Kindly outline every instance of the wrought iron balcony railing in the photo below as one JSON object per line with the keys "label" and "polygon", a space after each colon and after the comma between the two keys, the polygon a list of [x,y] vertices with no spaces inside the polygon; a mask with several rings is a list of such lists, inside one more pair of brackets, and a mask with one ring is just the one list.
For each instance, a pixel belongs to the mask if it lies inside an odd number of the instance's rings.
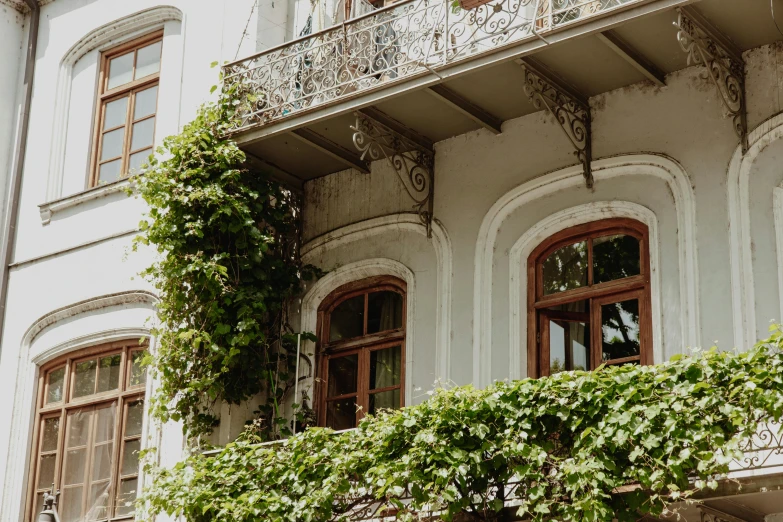
{"label": "wrought iron balcony railing", "polygon": [[292,41],[269,50],[224,66],[224,80],[228,86],[240,83],[241,93],[248,95],[242,107],[242,118],[231,131],[236,132],[260,126],[416,76],[531,38],[541,37],[563,27],[643,0],[495,0],[474,9],[453,8],[449,0],[406,0],[327,29]]}

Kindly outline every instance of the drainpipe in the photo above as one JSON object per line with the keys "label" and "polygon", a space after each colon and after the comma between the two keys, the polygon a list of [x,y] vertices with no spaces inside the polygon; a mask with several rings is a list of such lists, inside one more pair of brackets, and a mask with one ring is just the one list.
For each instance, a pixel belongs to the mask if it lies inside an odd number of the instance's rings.
{"label": "drainpipe", "polygon": [[14,163],[15,167],[9,188],[9,204],[4,225],[4,236],[5,240],[0,251],[0,259],[2,259],[2,275],[0,279],[0,355],[2,351],[2,338],[4,330],[6,316],[9,278],[9,267],[12,262],[15,242],[19,209],[20,193],[27,144],[30,110],[40,17],[40,10],[37,0],[25,0],[30,10],[30,25],[25,62],[24,79],[24,96],[21,109],[17,148],[14,157]]}

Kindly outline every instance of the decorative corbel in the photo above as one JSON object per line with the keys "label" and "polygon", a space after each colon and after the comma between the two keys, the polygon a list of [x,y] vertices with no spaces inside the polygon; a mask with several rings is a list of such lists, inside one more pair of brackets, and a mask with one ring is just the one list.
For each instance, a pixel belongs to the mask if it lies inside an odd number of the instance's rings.
{"label": "decorative corbel", "polygon": [[745,68],[741,52],[729,39],[724,36],[705,18],[693,8],[683,7],[678,9],[678,19],[675,25],[678,29],[677,39],[682,49],[687,55],[687,65],[704,65],[706,70],[703,76],[711,78],[718,90],[722,103],[733,116],[733,126],[740,139],[743,155],[748,150],[748,139],[747,116],[745,92]]}
{"label": "decorative corbel", "polygon": [[538,109],[546,109],[552,114],[575,149],[574,153],[583,167],[583,173],[587,188],[593,188],[593,179],[591,167],[592,157],[591,114],[589,105],[586,98],[580,95],[566,85],[542,65],[530,59],[520,60],[516,62],[523,68],[525,80],[523,87],[525,93],[533,105]]}

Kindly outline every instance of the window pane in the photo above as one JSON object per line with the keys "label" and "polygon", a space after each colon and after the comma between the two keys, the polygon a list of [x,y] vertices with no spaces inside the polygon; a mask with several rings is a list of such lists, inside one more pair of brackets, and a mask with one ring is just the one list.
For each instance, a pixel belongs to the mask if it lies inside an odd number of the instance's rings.
{"label": "window pane", "polygon": [[129,167],[129,173],[134,173],[138,172],[142,170],[142,166],[148,164],[149,157],[152,153],[153,148],[149,148],[139,152],[135,153],[130,156]]}
{"label": "window pane", "polygon": [[330,318],[330,341],[333,341],[355,337],[363,335],[364,307],[364,295],[360,295],[346,300],[338,305],[332,312]]}
{"label": "window pane", "polygon": [[138,401],[133,403],[129,404],[128,409],[125,430],[125,437],[140,435],[142,431],[144,407],[144,401]]}
{"label": "window pane", "polygon": [[122,155],[123,143],[125,128],[120,128],[103,134],[103,140],[100,161],[104,161],[113,158],[118,157]]}
{"label": "window pane", "polygon": [[69,448],[86,445],[88,441],[89,429],[90,422],[92,415],[91,409],[73,411],[68,414],[66,442],[66,447]]}
{"label": "window pane", "polygon": [[105,163],[100,166],[99,179],[99,183],[109,183],[118,180],[120,176],[121,160],[116,160],[111,162]]}
{"label": "window pane", "polygon": [[131,52],[124,55],[111,59],[109,63],[109,72],[108,89],[111,89],[129,82],[132,80],[133,70],[133,63],[134,53]]}
{"label": "window pane", "polygon": [[373,414],[374,413],[381,409],[400,409],[400,390],[398,389],[369,395],[369,413]]}
{"label": "window pane", "polygon": [[138,439],[125,442],[121,470],[121,475],[130,475],[137,474],[139,470],[139,454],[141,441]]}
{"label": "window pane", "polygon": [[76,371],[75,369],[73,397],[76,398],[86,396],[95,393],[95,388],[97,361],[95,359],[76,363]]}
{"label": "window pane", "polygon": [[131,353],[131,360],[132,362],[130,374],[130,386],[136,386],[144,384],[146,381],[146,369],[143,365],[142,362],[145,352],[140,350]]}
{"label": "window pane", "polygon": [[334,401],[330,401],[326,403],[326,426],[335,430],[349,429],[356,426],[356,413],[357,409],[354,398],[350,398]]}
{"label": "window pane", "polygon": [[[35,516],[43,510],[43,492],[36,494],[35,508],[34,515]],[[51,485],[51,484],[47,485],[50,489]]]}
{"label": "window pane", "polygon": [[86,518],[89,522],[106,519],[108,515],[108,507],[109,493],[111,482],[109,481],[104,481],[91,485],[90,496],[88,502],[89,510]]}
{"label": "window pane", "polygon": [[63,485],[75,485],[85,483],[86,459],[86,453],[85,449],[76,449],[66,451],[63,476]]}
{"label": "window pane", "polygon": [[563,371],[582,370],[590,369],[589,360],[589,347],[590,331],[588,322],[572,321],[549,320],[550,347],[550,375]]}
{"label": "window pane", "polygon": [[60,402],[63,397],[65,367],[62,367],[50,372],[48,376],[48,381],[47,394],[45,403],[47,404]]}
{"label": "window pane", "polygon": [[41,452],[57,451],[59,435],[60,417],[54,417],[43,420],[43,430],[41,446]]}
{"label": "window pane", "polygon": [[138,50],[135,79],[139,79],[148,76],[157,72],[160,70],[160,62],[162,42],[160,41],[149,45]]}
{"label": "window pane", "polygon": [[543,290],[546,295],[581,287],[587,285],[587,243],[584,241],[563,247],[550,254],[543,264]]}
{"label": "window pane", "polygon": [[37,489],[45,489],[50,488],[54,480],[56,458],[56,454],[52,454],[48,455],[45,455],[40,458],[40,465]]}
{"label": "window pane", "polygon": [[368,308],[367,333],[375,333],[402,327],[402,295],[396,292],[389,291],[370,293],[368,297]]}
{"label": "window pane", "polygon": [[136,93],[133,121],[134,121],[156,113],[156,108],[158,87],[157,85]]}
{"label": "window pane", "polygon": [[58,509],[62,522],[75,522],[80,521],[82,505],[82,493],[83,489],[80,485],[79,487],[67,488],[63,488],[61,497],[58,501]]}
{"label": "window pane", "polygon": [[131,151],[134,151],[143,148],[152,146],[155,122],[155,117],[152,117],[137,123],[133,124],[132,138],[131,143]]}
{"label": "window pane", "polygon": [[132,514],[134,511],[134,504],[137,494],[137,478],[121,480],[119,488],[118,487],[115,515],[118,516]]}
{"label": "window pane", "polygon": [[370,380],[369,389],[377,389],[396,385],[400,384],[401,376],[401,346],[397,346],[389,348],[370,352]]}
{"label": "window pane", "polygon": [[111,443],[105,443],[95,447],[93,453],[92,470],[91,481],[95,482],[104,479],[109,479],[111,475],[112,454],[113,444]]}
{"label": "window pane", "polygon": [[119,385],[119,378],[121,358],[120,353],[99,359],[98,382],[97,392],[103,392],[117,389]]}
{"label": "window pane", "polygon": [[328,363],[328,397],[338,396],[357,392],[358,353],[343,357],[335,358],[330,359]]}
{"label": "window pane", "polygon": [[109,441],[114,439],[115,402],[111,404],[97,409],[94,414],[97,418],[95,424],[94,443],[99,443]]}
{"label": "window pane", "polygon": [[606,361],[640,355],[639,328],[639,304],[637,299],[602,305],[601,308],[602,338],[602,360]]}
{"label": "window pane", "polygon": [[636,237],[625,235],[615,235],[597,238],[593,240],[593,275],[594,283],[600,283],[640,274],[640,242]]}
{"label": "window pane", "polygon": [[103,130],[105,130],[120,126],[125,124],[127,113],[127,108],[128,96],[107,103],[105,108],[104,123]]}

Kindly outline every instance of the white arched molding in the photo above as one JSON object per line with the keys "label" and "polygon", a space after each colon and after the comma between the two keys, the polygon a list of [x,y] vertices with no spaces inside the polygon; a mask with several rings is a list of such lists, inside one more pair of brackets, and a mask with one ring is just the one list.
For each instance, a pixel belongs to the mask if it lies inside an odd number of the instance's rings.
{"label": "white arched molding", "polygon": [[[23,336],[18,358],[10,431],[13,435],[9,443],[0,510],[0,521],[7,522],[21,520],[24,509],[25,493],[28,480],[32,433],[35,420],[35,401],[39,367],[47,362],[72,351],[104,343],[143,336],[150,337],[150,329],[141,324],[121,324],[109,322],[104,329],[75,337],[56,339],[45,339],[46,334],[61,326],[84,317],[92,312],[140,308],[152,311],[159,299],[148,291],[128,291],[89,299],[53,311],[41,317],[28,328]],[[149,424],[143,434],[143,440],[147,439],[151,433]],[[147,394],[151,393],[152,382],[148,379]]]}
{"label": "white arched molding", "polygon": [[[437,265],[437,314],[435,356],[437,377],[444,382],[448,382],[450,377],[451,300],[452,296],[452,249],[450,240],[445,229],[439,221],[433,220],[431,228],[432,232],[431,242],[435,252]],[[396,214],[370,219],[346,226],[313,239],[302,247],[302,256],[305,261],[311,262],[327,251],[359,241],[385,234],[401,231],[410,232],[426,236],[426,229],[422,225],[418,215],[410,214]],[[310,330],[303,328],[304,331],[314,331],[315,323],[313,323]],[[406,397],[412,397],[406,392]]]}
{"label": "white arched molding", "polygon": [[[416,284],[414,274],[408,267],[397,261],[384,258],[376,258],[349,263],[329,272],[315,283],[303,297],[301,311],[301,329],[305,332],[316,332],[318,308],[324,299],[335,290],[346,284],[370,277],[381,276],[393,276],[406,282],[407,289],[406,294],[405,375],[412,376],[412,368],[415,346],[414,335]],[[413,378],[407,378],[405,385],[405,399],[408,404],[413,395]],[[315,348],[312,342],[306,341],[301,352],[311,357],[314,362]]]}
{"label": "white arched molding", "polygon": [[[654,362],[660,362],[663,358],[663,335],[661,295],[660,256],[660,241],[657,219],[653,211],[639,204],[625,201],[600,201],[569,208],[551,215],[529,228],[515,243],[509,252],[510,284],[509,309],[509,378],[516,379],[527,377],[522,364],[525,358],[520,355],[527,352],[527,267],[529,256],[540,243],[549,237],[570,227],[593,221],[614,218],[629,218],[642,223],[648,227],[650,270],[651,306],[653,321],[653,332]],[[682,339],[687,338],[686,326],[682,323]],[[687,302],[680,305],[685,308]]]}
{"label": "white arched molding", "polygon": [[[577,187],[584,183],[582,166],[574,166],[552,172],[526,182],[507,193],[495,203],[483,219],[477,241],[475,253],[474,294],[473,383],[478,386],[485,386],[491,383],[492,306],[493,263],[497,237],[502,224],[511,214],[531,201],[565,190]],[[699,346],[700,341],[695,199],[692,186],[686,172],[676,161],[662,155],[642,154],[638,155],[624,155],[593,161],[592,165],[594,177],[597,183],[619,177],[644,175],[657,177],[666,183],[673,195],[677,217],[680,285],[680,301],[684,304],[682,310],[683,342],[690,346]]]}
{"label": "white arched molding", "polygon": [[[734,322],[734,342],[736,347],[742,349],[747,348],[757,340],[756,323],[750,211],[749,200],[749,183],[753,164],[762,152],[773,142],[783,137],[783,113],[762,123],[748,135],[749,148],[743,157],[741,147],[737,147],[729,165],[727,184],[729,219],[729,238],[731,269],[732,307]],[[776,188],[775,195],[775,225],[777,238],[778,262],[779,272],[781,268],[781,239],[778,223],[778,193]]]}
{"label": "white arched molding", "polygon": [[52,141],[47,190],[47,202],[61,197],[64,174],[67,140],[67,134],[74,66],[79,59],[93,50],[103,50],[114,46],[122,40],[163,27],[167,21],[183,21],[183,14],[178,8],[171,6],[156,6],[130,15],[98,27],[80,38],[64,55],[60,62],[56,86],[52,125]]}
{"label": "white arched molding", "polygon": [[774,226],[776,242],[777,265],[779,300],[779,310],[778,321],[783,320],[783,292],[783,183],[773,189],[773,206]]}

